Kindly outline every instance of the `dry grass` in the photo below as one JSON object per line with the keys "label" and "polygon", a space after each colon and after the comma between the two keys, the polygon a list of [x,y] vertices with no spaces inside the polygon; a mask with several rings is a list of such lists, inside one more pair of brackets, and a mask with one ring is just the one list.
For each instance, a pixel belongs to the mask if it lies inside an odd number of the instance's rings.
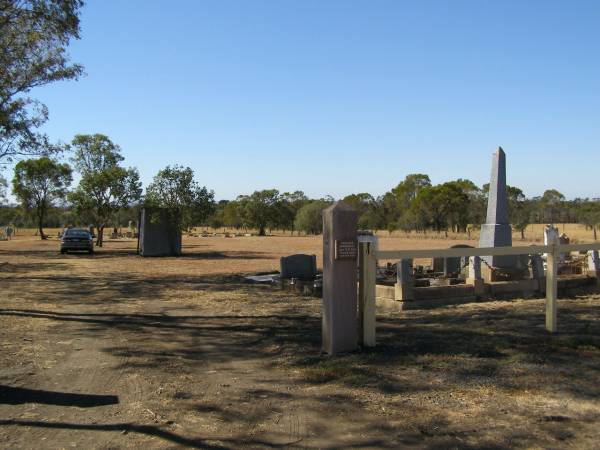
{"label": "dry grass", "polygon": [[[320,254],[322,242],[319,237],[184,238],[184,258],[140,258],[134,254],[135,240],[110,240],[94,255],[59,255],[57,238],[42,242],[30,236],[19,236],[13,241],[0,243],[0,441],[5,448],[163,448],[167,447],[242,448],[288,447],[306,448],[596,448],[600,438],[600,295],[559,300],[559,335],[549,336],[544,329],[543,300],[520,300],[469,304],[432,310],[378,315],[378,347],[332,358],[320,355],[320,301],[243,283],[238,274],[277,270],[280,255],[301,252]],[[382,249],[445,247],[463,240],[381,238]]]}

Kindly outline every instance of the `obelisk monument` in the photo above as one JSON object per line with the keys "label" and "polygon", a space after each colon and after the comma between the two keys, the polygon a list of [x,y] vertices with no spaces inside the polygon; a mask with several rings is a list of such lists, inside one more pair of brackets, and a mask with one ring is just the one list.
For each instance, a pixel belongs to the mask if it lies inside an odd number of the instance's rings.
{"label": "obelisk monument", "polygon": [[[481,225],[480,243],[480,247],[493,247],[512,246],[512,231],[508,216],[508,206],[506,188],[506,155],[500,146],[497,151],[493,154],[492,169],[488,197],[487,212],[486,223]],[[512,269],[517,267],[517,256],[484,256],[482,259],[490,266],[494,268],[499,268]]]}

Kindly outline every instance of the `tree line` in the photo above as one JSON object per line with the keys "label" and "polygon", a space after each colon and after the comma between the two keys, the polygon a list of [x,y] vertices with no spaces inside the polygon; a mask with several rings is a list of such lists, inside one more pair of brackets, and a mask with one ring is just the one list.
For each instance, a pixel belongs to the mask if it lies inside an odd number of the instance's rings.
{"label": "tree line", "polygon": [[[144,193],[137,169],[124,166],[120,147],[103,134],[77,135],[64,150],[70,153],[70,164],[50,155],[22,160],[15,164],[12,191],[20,205],[0,207],[0,223],[12,223],[20,226],[35,225],[41,238],[45,237],[43,226],[92,225],[98,230],[97,245],[102,245],[104,228],[122,226],[137,218],[139,207],[168,208],[181,231],[194,226],[226,227],[238,229],[256,229],[261,236],[274,229],[295,233],[318,234],[322,232],[322,211],[335,201],[332,197],[311,199],[301,191],[280,193],[277,189],[261,190],[229,200],[214,201],[214,192],[196,182],[192,168],[179,166],[167,166],[156,174]],[[341,199],[359,212],[358,224],[360,229],[425,233],[429,231],[469,233],[485,221],[488,185],[479,187],[466,178],[433,185],[427,174],[409,174],[396,186],[381,196],[376,197],[368,193],[351,194]],[[507,186],[508,214],[514,229],[523,233],[530,223],[582,223],[589,227],[595,239],[600,221],[600,201],[596,199],[567,199],[556,189],[548,189],[539,197],[527,198],[519,187]],[[7,181],[0,181],[0,196],[6,198]],[[79,184],[71,189],[74,171],[79,174]]]}
{"label": "tree line", "polygon": [[[468,234],[486,221],[488,185],[476,186],[471,180],[461,179],[433,185],[427,174],[410,174],[394,188],[382,195],[376,197],[368,193],[359,193],[346,196],[342,200],[359,211],[358,225],[360,229],[379,231],[383,230],[425,233],[431,230],[438,232],[463,232]],[[274,229],[317,234],[322,231],[322,210],[334,202],[333,198],[310,199],[301,191],[280,193],[275,189],[254,192],[250,195],[242,195],[232,201],[220,201],[206,223],[212,227],[255,228],[263,235],[266,229]],[[507,186],[507,195],[509,219],[515,230],[521,232],[523,239],[526,226],[535,223],[583,223],[592,231],[595,240],[600,222],[600,199],[580,199],[568,200],[556,189],[548,189],[540,197],[526,198],[522,190],[513,186]]]}

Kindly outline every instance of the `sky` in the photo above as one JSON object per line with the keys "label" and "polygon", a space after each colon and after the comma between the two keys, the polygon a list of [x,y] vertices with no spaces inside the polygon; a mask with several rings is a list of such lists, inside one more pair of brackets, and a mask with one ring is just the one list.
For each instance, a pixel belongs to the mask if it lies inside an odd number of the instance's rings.
{"label": "sky", "polygon": [[260,189],[303,190],[309,197],[341,196],[365,191],[379,196],[397,185],[409,173],[427,173],[434,184],[465,177],[480,185],[489,181],[492,154],[499,145],[507,152],[507,183],[522,188],[527,196],[541,195],[545,189],[556,188],[568,197],[600,197],[600,2],[596,1],[374,0],[367,1],[301,0],[134,1],[88,0],[81,14],[81,38],[68,48],[73,61],[84,64],[86,76],[77,81],[59,82],[30,92],[49,107],[51,117],[44,130],[54,139],[69,142],[76,133],[104,133],[121,146],[126,165],[138,167],[145,186],[164,166],[178,164],[193,168],[198,182],[215,191],[216,199],[228,199]]}

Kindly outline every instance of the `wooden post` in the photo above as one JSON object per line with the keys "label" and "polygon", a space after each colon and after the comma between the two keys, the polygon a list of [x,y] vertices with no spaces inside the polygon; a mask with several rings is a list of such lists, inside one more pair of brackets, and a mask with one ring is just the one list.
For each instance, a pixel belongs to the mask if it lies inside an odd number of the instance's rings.
{"label": "wooden post", "polygon": [[376,285],[376,258],[374,245],[370,242],[359,242],[359,308],[360,340],[362,345],[366,347],[374,347],[376,344],[376,305],[375,301]]}
{"label": "wooden post", "polygon": [[552,251],[546,254],[547,259],[546,282],[546,330],[554,334],[557,330],[557,266],[559,258],[558,247],[555,245],[551,245]]}

